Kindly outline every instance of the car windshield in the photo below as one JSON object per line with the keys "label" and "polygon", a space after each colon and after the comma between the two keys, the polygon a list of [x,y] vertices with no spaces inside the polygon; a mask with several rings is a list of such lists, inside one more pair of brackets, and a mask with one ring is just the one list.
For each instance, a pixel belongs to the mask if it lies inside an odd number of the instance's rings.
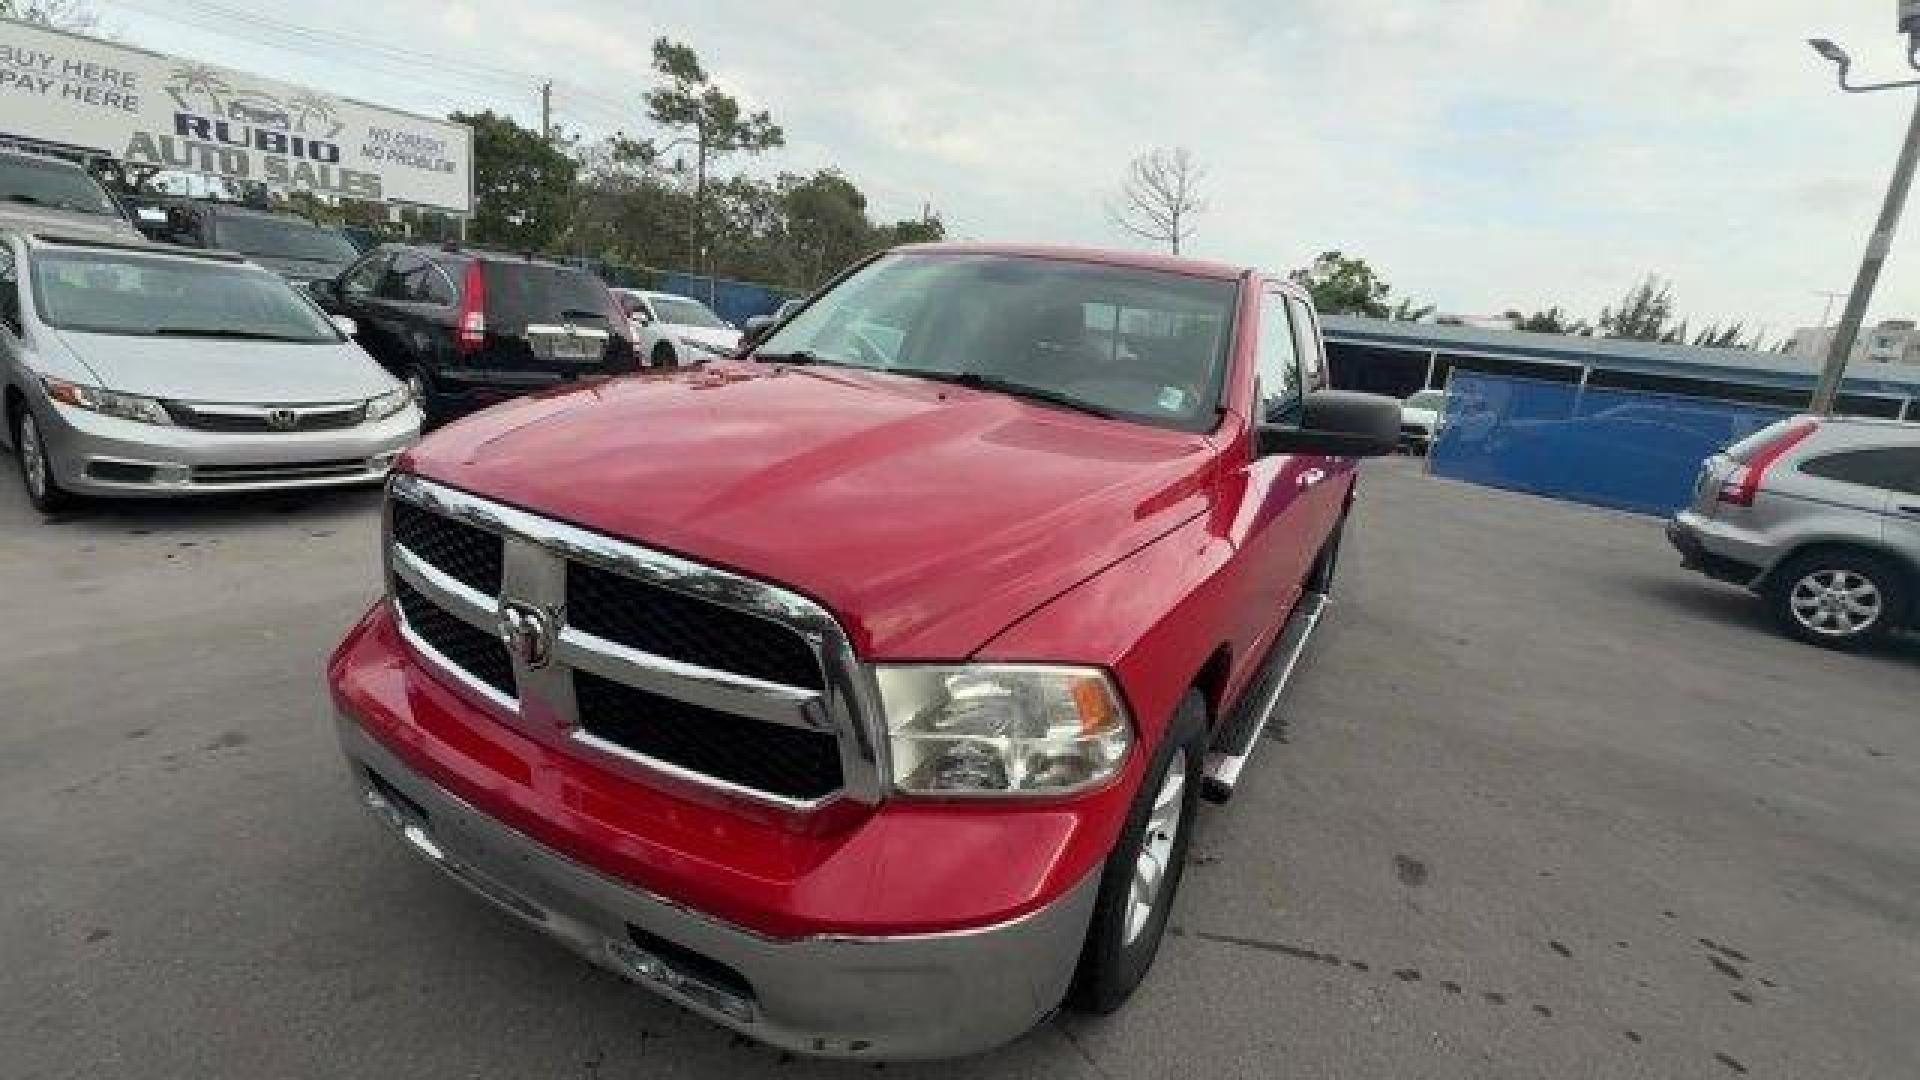
{"label": "car windshield", "polygon": [[1062,259],[938,252],[890,254],[867,265],[802,311],[754,350],[761,359],[830,363],[955,381],[1066,407],[1178,430],[1203,431],[1214,426],[1237,292],[1235,281]]}
{"label": "car windshield", "polygon": [[724,328],[725,324],[704,304],[691,299],[654,295],[649,298],[661,321],[666,324],[708,328]]}
{"label": "car windshield", "polygon": [[82,169],[64,162],[14,157],[0,157],[0,200],[99,215],[120,216],[118,210],[98,182]]}
{"label": "car windshield", "polygon": [[252,256],[280,259],[340,264],[351,262],[359,253],[348,240],[336,232],[301,221],[249,216],[220,216],[215,221],[213,241],[217,246]]}
{"label": "car windshield", "polygon": [[1423,391],[1412,395],[1406,400],[1405,405],[1412,408],[1437,411],[1443,408],[1445,403],[1445,393],[1438,391]]}
{"label": "car windshield", "polygon": [[31,264],[35,301],[40,320],[51,326],[71,331],[136,336],[232,337],[309,342],[334,342],[340,338],[332,324],[313,304],[299,296],[285,280],[259,267],[200,259],[144,256],[128,252],[95,249],[38,253]]}

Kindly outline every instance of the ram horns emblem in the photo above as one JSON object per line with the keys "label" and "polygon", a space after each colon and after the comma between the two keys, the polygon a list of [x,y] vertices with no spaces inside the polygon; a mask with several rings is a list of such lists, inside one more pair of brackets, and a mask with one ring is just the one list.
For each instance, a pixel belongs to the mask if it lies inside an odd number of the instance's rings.
{"label": "ram horns emblem", "polygon": [[551,613],[541,607],[521,601],[502,600],[496,615],[496,633],[509,654],[518,662],[531,669],[543,668],[551,661],[557,632],[557,623]]}

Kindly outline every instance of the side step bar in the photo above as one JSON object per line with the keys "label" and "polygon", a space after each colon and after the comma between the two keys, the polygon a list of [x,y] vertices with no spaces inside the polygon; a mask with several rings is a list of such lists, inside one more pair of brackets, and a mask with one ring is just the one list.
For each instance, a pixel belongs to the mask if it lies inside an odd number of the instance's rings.
{"label": "side step bar", "polygon": [[1330,601],[1325,592],[1309,591],[1302,594],[1287,623],[1271,647],[1260,671],[1241,696],[1238,708],[1219,729],[1204,762],[1202,796],[1211,802],[1224,803],[1231,798],[1240,776],[1263,730],[1276,712],[1281,699]]}

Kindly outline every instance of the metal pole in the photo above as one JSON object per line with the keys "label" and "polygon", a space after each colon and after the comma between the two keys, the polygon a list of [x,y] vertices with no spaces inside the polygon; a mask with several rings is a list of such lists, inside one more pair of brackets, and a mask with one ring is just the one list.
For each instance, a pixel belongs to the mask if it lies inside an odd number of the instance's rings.
{"label": "metal pole", "polygon": [[1851,352],[1889,251],[1920,157],[1920,94],[1917,94],[1906,137],[1874,231],[1870,239],[1840,324],[1830,345],[1827,360],[1814,393],[1811,408],[1818,415],[1832,415]]}
{"label": "metal pole", "polygon": [[541,87],[541,130],[543,140],[550,142],[552,138],[551,115],[551,106],[552,82],[548,81],[543,83]]}

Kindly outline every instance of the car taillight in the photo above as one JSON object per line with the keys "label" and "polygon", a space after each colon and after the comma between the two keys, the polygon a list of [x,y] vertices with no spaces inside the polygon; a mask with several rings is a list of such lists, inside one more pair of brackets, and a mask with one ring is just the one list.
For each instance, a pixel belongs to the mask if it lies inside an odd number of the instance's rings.
{"label": "car taillight", "polygon": [[1718,502],[1744,507],[1753,507],[1760,486],[1770,468],[1782,457],[1814,433],[1818,426],[1817,421],[1807,420],[1790,425],[1774,438],[1757,448],[1747,462],[1738,466],[1723,480],[1718,496]]}
{"label": "car taillight", "polygon": [[486,329],[485,316],[486,299],[485,292],[485,280],[480,263],[476,260],[467,266],[461,300],[457,313],[456,332],[456,350],[463,355],[477,352],[484,346]]}

